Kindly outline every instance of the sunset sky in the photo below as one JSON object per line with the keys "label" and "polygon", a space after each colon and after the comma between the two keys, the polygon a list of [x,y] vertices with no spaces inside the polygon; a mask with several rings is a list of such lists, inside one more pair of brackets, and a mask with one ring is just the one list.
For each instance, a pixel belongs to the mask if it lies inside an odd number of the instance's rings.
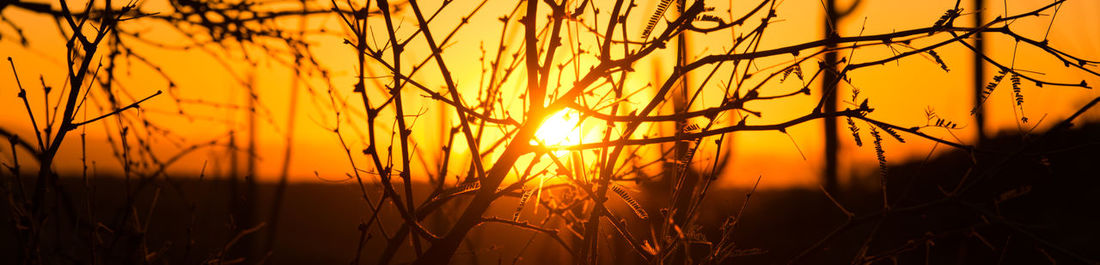
{"label": "sunset sky", "polygon": [[[176,87],[169,88],[169,80],[139,59],[121,60],[117,86],[126,91],[120,97],[124,105],[162,90],[168,92],[141,105],[142,111],[129,114],[147,117],[156,127],[135,129],[134,134],[158,134],[149,145],[162,161],[195,144],[224,139],[234,130],[238,144],[246,144],[248,94],[241,84],[251,79],[257,92],[258,177],[262,180],[277,180],[281,168],[292,88],[299,89],[290,178],[294,182],[345,181],[352,170],[339,139],[332,131],[337,121],[328,95],[330,86],[341,109],[341,131],[360,167],[370,164],[357,150],[365,149],[362,101],[352,92],[358,68],[354,49],[342,41],[349,35],[338,16],[324,13],[306,21],[308,46],[320,65],[330,71],[327,80],[315,72],[294,86],[293,57],[276,42],[264,47],[250,44],[223,49],[207,44],[189,50],[162,47],[123,37],[144,58],[160,67]],[[916,56],[852,72],[851,81],[876,110],[869,116],[905,127],[925,125],[925,111],[932,107],[938,115],[961,125],[952,135],[942,129],[928,128],[927,133],[967,144],[974,142],[971,54],[963,45],[951,44],[936,50],[950,69],[947,73],[929,56]],[[822,122],[814,121],[788,129],[789,136],[775,131],[737,133],[732,135],[733,161],[720,178],[722,185],[748,185],[762,175],[761,187],[816,186],[823,159]],[[66,83],[64,41],[53,18],[10,7],[3,10],[3,15],[24,31],[30,45],[22,46],[10,24],[0,24],[0,52],[13,59],[39,122],[45,107],[39,76],[56,91]],[[503,32],[509,53],[522,50],[523,31],[514,18],[506,32],[498,19],[517,7],[513,1],[489,0],[456,35],[443,53],[466,102],[473,102],[483,81],[483,49],[490,58]],[[1040,131],[1059,121],[1100,94],[1099,90],[1022,84],[1025,97],[1023,113],[1031,122],[1022,124],[1007,77],[984,105],[992,132],[1016,132],[1037,125]],[[1100,1],[1071,0],[1062,4],[1055,18],[1052,10],[1013,22],[1011,29],[1030,38],[1042,40],[1052,19],[1048,43],[1068,53],[1097,61],[1100,47]],[[838,25],[842,36],[879,34],[931,25],[956,2],[944,0],[924,1],[867,0]],[[412,86],[405,86],[405,110],[422,116],[405,120],[412,125],[416,152],[429,152],[412,167],[438,168],[435,153],[446,137],[457,116]],[[823,12],[820,0],[780,0],[777,20],[769,26],[759,49],[789,46],[822,38]],[[1100,78],[1066,66],[1041,50],[1021,43],[1015,54],[1015,66],[1052,82],[1100,84]],[[100,175],[117,174],[122,169],[110,145],[118,145],[118,125],[113,118],[88,126],[88,157]],[[5,66],[0,78],[0,126],[30,140],[34,136],[10,68]],[[627,84],[628,91],[642,90],[629,99],[639,109],[653,94],[654,76],[668,77],[675,57],[674,50],[665,49],[658,56],[639,62]],[[198,176],[206,163],[206,176],[226,175],[229,167],[226,147],[203,147],[185,156],[168,170],[174,177]],[[750,119],[748,124],[781,122],[807,114],[819,98],[820,86],[815,84],[812,95],[749,104],[745,107],[765,113],[763,117]],[[875,170],[875,150],[867,144],[857,149],[841,118],[841,177]],[[146,19],[123,27],[163,45],[186,45],[209,39],[209,35],[190,39],[166,24]],[[891,163],[924,158],[930,151],[950,148],[905,134],[907,143],[884,139],[887,157]],[[720,53],[728,48],[733,36],[729,29],[708,34],[690,33],[691,55]],[[459,0],[447,7],[431,25],[438,40],[481,2]],[[81,167],[80,137],[71,135],[61,148],[56,169],[63,174],[79,174]],[[1022,1],[989,1],[986,18],[1012,14],[1047,5],[1051,1],[1030,0]],[[525,79],[515,76],[502,85],[503,103],[513,118],[520,119],[523,109],[520,98]],[[1013,60],[1014,40],[988,34],[988,56],[1005,63]],[[640,33],[656,2],[640,1],[628,21],[627,32]],[[446,91],[433,62],[411,78],[438,92]],[[368,76],[382,77],[367,82],[369,94],[376,105],[385,95],[380,87],[389,81],[387,72],[378,67],[368,70]],[[891,56],[891,50],[878,47],[840,53],[851,61],[862,62]],[[728,19],[727,6],[736,17],[756,1],[707,1],[719,16]],[[429,56],[423,37],[416,37],[406,49],[405,61],[419,63]],[[399,12],[398,37],[406,36],[416,30],[416,20],[407,8]],[[712,80],[695,110],[715,105],[723,90]],[[803,85],[794,79],[762,88],[761,94],[779,94],[797,90]],[[754,66],[762,69],[791,62],[793,55],[785,54],[758,60]],[[97,85],[87,117],[99,116],[106,102]],[[147,12],[171,12],[166,0],[145,0],[142,9]],[[372,22],[374,42],[381,46],[388,37],[380,20]],[[447,178],[466,174],[466,164],[452,161]],[[582,28],[576,40],[595,50],[592,34]],[[946,34],[913,41],[916,47],[950,38]],[[570,84],[577,78],[569,65],[562,74],[561,85]],[[596,1],[604,22],[613,1]],[[972,9],[965,4],[960,24],[970,26]],[[461,137],[455,137],[455,152],[467,157]],[[0,148],[0,161],[11,161],[11,148]],[[522,75],[522,61],[505,57],[505,63],[520,64],[514,75]],[[816,59],[802,64],[808,74],[817,69]],[[279,24],[294,29],[301,21],[288,18]],[[571,52],[566,46],[554,62],[563,63]],[[1084,120],[1098,121],[1100,110],[1092,109]],[[378,123],[393,123],[392,113],[384,112]],[[694,159],[700,167],[710,164],[710,155]],[[583,66],[595,63],[591,54],[579,57]],[[708,67],[690,76],[696,82],[707,74]],[[850,85],[838,93],[840,99],[850,99]],[[425,3],[424,10],[436,10],[439,3]],[[986,66],[988,79],[997,73],[993,66]],[[114,134],[115,142],[107,142],[106,134]],[[50,93],[50,102],[57,101],[58,93]],[[870,139],[864,126],[864,143]],[[840,109],[855,106],[842,102]],[[755,27],[758,18],[745,25]],[[668,105],[660,113],[672,113]]]}

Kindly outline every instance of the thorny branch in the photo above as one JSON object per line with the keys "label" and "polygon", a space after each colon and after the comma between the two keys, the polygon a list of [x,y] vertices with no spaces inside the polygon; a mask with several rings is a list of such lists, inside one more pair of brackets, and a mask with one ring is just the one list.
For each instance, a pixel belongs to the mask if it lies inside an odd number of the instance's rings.
{"label": "thorny branch", "polygon": [[[464,26],[481,12],[484,0],[457,21],[446,20],[454,0],[428,6],[416,1],[302,1],[292,8],[247,1],[171,1],[171,13],[148,13],[136,2],[115,9],[109,0],[98,6],[94,0],[77,13],[61,0],[59,8],[26,1],[5,2],[0,8],[16,8],[54,18],[67,44],[68,90],[53,109],[62,119],[54,132],[52,119],[40,127],[16,73],[22,99],[38,141],[36,145],[1,127],[0,135],[8,138],[15,158],[16,146],[31,154],[40,166],[31,199],[14,204],[31,209],[16,222],[30,227],[19,234],[22,263],[40,263],[40,230],[49,216],[47,192],[67,199],[51,167],[67,133],[101,120],[115,117],[121,150],[116,151],[131,177],[131,138],[142,143],[144,158],[161,165],[143,177],[132,193],[136,194],[184,154],[205,146],[221,146],[218,141],[194,145],[165,161],[158,160],[148,146],[149,138],[136,137],[130,128],[139,121],[124,114],[163,92],[122,105],[115,81],[115,56],[136,59],[153,67],[170,83],[167,92],[179,105],[190,101],[174,96],[175,81],[132,45],[135,41],[164,49],[197,49],[216,56],[220,51],[255,48],[292,50],[295,61],[276,60],[302,71],[316,73],[329,83],[328,105],[335,119],[334,132],[346,156],[370,217],[358,227],[361,234],[353,261],[360,262],[364,244],[380,232],[386,245],[377,262],[384,265],[398,258],[418,264],[445,264],[450,262],[473,228],[486,223],[496,223],[545,235],[562,247],[577,264],[600,264],[605,245],[626,244],[644,263],[721,263],[736,255],[759,253],[751,249],[739,249],[732,236],[752,194],[731,222],[723,224],[722,238],[712,243],[698,232],[698,210],[711,184],[719,179],[730,147],[725,137],[752,130],[786,133],[789,128],[820,119],[846,117],[854,128],[857,121],[901,140],[900,132],[973,153],[996,153],[935,136],[924,127],[904,126],[872,116],[874,108],[866,99],[858,107],[824,112],[819,104],[807,114],[775,122],[761,123],[754,120],[766,114],[746,106],[811,95],[808,87],[824,73],[838,76],[827,93],[836,93],[851,71],[866,69],[959,44],[980,54],[984,61],[1035,84],[1089,88],[1088,83],[1057,81],[1020,71],[980,52],[965,41],[980,33],[1004,35],[1034,47],[1087,75],[1098,76],[1096,61],[1062,51],[1046,42],[1029,38],[1009,28],[1009,22],[1040,15],[1065,3],[1061,0],[1021,13],[1001,16],[984,25],[969,27],[953,25],[961,10],[949,10],[938,24],[880,34],[832,37],[762,49],[761,45],[782,1],[762,0],[736,13],[721,14],[707,1],[678,1],[678,12],[648,14],[636,1],[518,1],[510,13],[503,15],[499,46],[482,51],[480,84],[472,94],[451,70],[458,63],[444,53],[457,42],[452,37],[471,33]],[[363,105],[348,104],[308,48],[305,28],[294,32],[278,28],[285,18],[338,17],[348,36],[345,41],[356,55],[355,92]],[[950,203],[961,203],[1004,224],[1008,222],[976,204],[960,200],[959,195],[992,173],[986,172],[935,201],[906,206],[888,198],[883,181],[883,210],[858,215],[826,191],[827,198],[847,216],[846,222],[789,261],[796,264],[857,225],[881,221],[890,215],[920,211]],[[644,64],[662,56],[671,40],[728,32],[731,40],[721,51],[678,57],[677,65],[650,85],[639,88],[634,82]],[[544,122],[559,111],[576,111],[580,127],[600,122],[602,139],[548,146],[536,134]],[[409,86],[441,107],[440,131],[451,131],[441,152],[424,152],[419,149],[431,142],[415,133],[421,113],[412,107]],[[826,54],[901,44],[911,50],[857,62],[849,56],[836,65],[823,65],[805,80],[802,65]],[[613,189],[628,180],[643,182],[660,177],[673,179],[666,205],[641,205],[626,192]],[[114,229],[143,238],[143,229],[124,230],[126,222],[140,223],[130,194],[114,226],[100,224],[91,214],[77,214],[68,198],[64,214],[83,227]],[[548,211],[543,220],[560,220],[560,227],[488,216],[490,207],[514,197],[521,199],[515,215],[518,219],[526,206]],[[140,30],[125,26],[136,21],[164,23],[187,37],[187,45],[160,43],[141,36]],[[229,249],[263,227],[263,222],[243,223],[213,262],[237,262],[255,258],[250,253],[236,258]],[[109,100],[101,115],[75,120],[90,92],[89,81],[97,81]],[[630,20],[648,15],[656,36],[635,36]],[[800,89],[762,95],[767,88],[778,87],[792,72],[803,84]],[[632,207],[639,219],[619,218],[608,203],[617,197]],[[680,112],[668,113],[666,105],[680,92],[694,94]],[[646,166],[663,163],[675,164],[676,172],[643,177]],[[347,125],[367,127],[362,142],[345,141]],[[401,227],[388,234],[383,221],[390,210],[397,212]],[[789,56],[796,59],[768,67],[758,67],[760,59]],[[714,159],[709,173],[699,173],[691,164],[702,159]],[[1060,130],[1098,102],[1097,98],[1054,128]],[[696,154],[707,140],[717,136],[714,154]],[[415,183],[426,178],[433,190],[425,194],[414,194]],[[522,45],[513,45],[506,40],[509,31],[522,32]],[[468,157],[456,156],[454,143],[459,133]],[[1039,241],[1084,262],[1089,260],[1047,241]],[[109,53],[104,76],[98,72],[102,49]],[[428,225],[431,216],[444,216],[449,225]],[[708,68],[711,72],[701,81],[684,81]],[[382,191],[375,202],[367,190],[371,183]],[[687,196],[688,209],[675,208],[681,193]],[[214,56],[223,67],[232,72],[230,58]],[[689,148],[686,155],[668,150],[671,144]],[[234,155],[240,151],[231,133],[228,148]],[[372,165],[362,168],[355,162],[365,155]],[[234,79],[243,85],[255,84],[233,72]],[[688,173],[700,175],[697,183],[686,183]],[[260,103],[257,94],[249,92],[249,104]],[[459,212],[446,213],[446,205],[455,205]],[[633,96],[646,89],[652,98]],[[713,76],[729,75],[727,80],[711,81]],[[401,25],[415,25],[415,31],[401,30]],[[401,180],[397,188],[391,178],[396,173]],[[948,38],[924,42],[937,34]],[[370,77],[376,71],[386,73],[382,78]],[[466,169],[456,175],[450,165]],[[610,230],[620,236],[605,240]],[[410,47],[427,47],[421,51],[406,51]],[[20,175],[17,162],[9,170]],[[1028,237],[1027,230],[1009,225]],[[378,182],[363,178],[378,175]],[[665,8],[675,0],[662,0]]]}

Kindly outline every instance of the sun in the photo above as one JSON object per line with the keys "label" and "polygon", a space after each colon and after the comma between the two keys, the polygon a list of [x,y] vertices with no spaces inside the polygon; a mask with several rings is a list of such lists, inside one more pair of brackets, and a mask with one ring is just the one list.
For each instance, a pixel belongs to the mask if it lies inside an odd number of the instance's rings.
{"label": "sun", "polygon": [[569,109],[563,109],[548,117],[542,124],[535,134],[537,140],[548,146],[556,146],[575,145],[580,143],[579,115],[576,111]]}

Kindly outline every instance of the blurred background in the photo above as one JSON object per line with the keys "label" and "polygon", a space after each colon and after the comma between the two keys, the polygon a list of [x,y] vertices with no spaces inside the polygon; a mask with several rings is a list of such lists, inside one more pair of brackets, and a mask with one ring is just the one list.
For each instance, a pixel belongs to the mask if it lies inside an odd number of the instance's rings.
{"label": "blurred background", "polygon": [[[360,72],[351,32],[340,15],[327,13],[333,6],[363,6],[366,2],[228,1],[148,0],[138,4],[143,13],[161,15],[121,24],[115,40],[124,48],[104,51],[94,61],[113,75],[97,76],[82,117],[95,117],[163,90],[135,110],[88,125],[63,143],[53,166],[71,195],[103,206],[135,202],[148,224],[141,244],[115,238],[118,246],[147,246],[173,263],[235,263],[221,254],[243,236],[251,247],[226,256],[252,256],[273,264],[346,263],[358,252],[373,264],[387,244],[381,237],[366,241],[355,227],[372,218],[361,194],[380,195],[381,189],[360,190],[353,175],[363,173],[365,182],[379,181],[367,154],[367,115],[356,88]],[[717,158],[721,163],[712,192],[701,207],[696,233],[713,238],[735,213],[743,228],[736,237],[745,262],[773,264],[808,256],[803,262],[827,264],[850,261],[851,253],[865,253],[873,237],[876,251],[906,253],[888,257],[913,263],[1018,263],[1097,260],[1097,211],[1083,208],[1097,203],[1095,179],[1100,110],[1092,107],[1079,117],[1071,129],[1042,139],[1043,155],[1030,153],[1000,161],[989,186],[976,187],[971,196],[994,205],[998,214],[982,214],[988,205],[976,205],[977,214],[963,206],[905,213],[849,227],[858,236],[841,236],[815,253],[800,253],[847,222],[834,201],[862,214],[879,209],[879,161],[865,125],[861,148],[843,120],[829,130],[822,119],[805,122],[785,131],[734,132],[722,141],[724,154],[703,148],[689,166],[693,172],[706,172]],[[906,128],[934,124],[930,114],[958,125],[953,129],[922,129],[932,137],[994,151],[1015,150],[1100,95],[1096,89],[1022,83],[1022,105],[1006,77],[994,91],[978,98],[1000,69],[979,60],[967,46],[953,43],[935,49],[936,55],[922,54],[851,72],[837,91],[838,109],[855,108],[865,98],[875,110],[868,116]],[[522,75],[522,4],[509,0],[421,2],[422,10],[440,10],[431,21],[462,100],[479,103],[495,87],[499,106],[490,116],[523,120],[526,81],[521,77],[489,77],[494,64],[519,66],[513,75]],[[931,26],[958,3],[962,13],[954,26],[971,26],[1052,4],[1047,0],[988,1],[775,0],[776,13],[757,49],[765,50],[820,40],[832,29],[841,36],[882,34]],[[22,99],[15,95],[24,87],[30,108],[38,115],[58,112],[51,107],[67,84],[66,41],[71,32],[58,16],[59,2],[9,1],[0,5],[0,50],[18,72],[18,82],[8,67],[0,80],[0,128],[27,141],[35,134]],[[401,93],[412,135],[412,178],[419,184],[436,178],[455,185],[473,173],[464,137],[452,137],[459,120],[451,107],[408,85]],[[933,200],[971,170],[986,169],[973,154],[903,133],[904,143],[887,136],[882,142],[894,189],[889,194],[917,201]],[[1055,8],[1009,22],[1012,31],[1088,60],[1100,59],[1100,1],[1064,1]],[[453,261],[471,264],[524,263],[553,264],[572,262],[556,242],[526,230],[494,230],[486,223],[468,237]],[[1067,65],[1042,50],[998,33],[967,39],[991,59],[1050,82],[1100,84],[1100,77]],[[807,115],[820,98],[822,81],[791,77],[762,87],[758,92],[771,96],[809,88],[813,94],[751,103],[744,107],[763,114],[747,120],[749,124],[779,123]],[[561,50],[562,68],[553,67],[549,95],[559,95],[597,61],[595,28],[565,28],[563,42],[580,44]],[[633,65],[634,71],[625,83],[624,109],[640,110],[675,68],[677,53],[671,46]],[[281,178],[289,181],[281,213],[265,203],[253,204],[252,217],[283,216],[277,230],[252,240],[249,220],[240,220],[238,180],[256,181],[250,202],[273,201]],[[405,45],[403,70],[427,90],[447,91],[439,69],[432,60],[422,36]],[[755,17],[742,26],[716,32],[686,34],[686,59],[722,53],[760,21]],[[701,89],[701,99],[689,106],[661,105],[659,115],[711,108],[723,98],[724,80],[703,84],[710,68],[689,73],[683,87]],[[386,97],[391,71],[374,63],[364,71],[365,93],[377,107]],[[244,3],[279,15],[314,10],[306,16],[261,19],[248,12],[210,14],[199,6],[232,6]],[[401,39],[419,33],[416,19],[404,1],[393,1],[396,33]],[[900,50],[878,46],[840,52],[835,60],[859,63],[889,57]],[[376,150],[400,150],[392,136],[395,113],[386,109],[373,124],[380,129]],[[755,0],[705,1],[717,16],[730,19],[760,4]],[[800,56],[785,54],[758,59],[749,66],[757,77],[780,71]],[[659,1],[631,1],[636,9],[623,28],[632,34],[640,33]],[[446,231],[467,202],[461,200],[424,222],[433,231]],[[643,184],[627,188],[652,215],[663,212],[664,195],[647,194]],[[128,177],[162,174],[167,182],[130,198]],[[603,262],[639,263],[625,245],[608,244]],[[614,1],[593,1],[583,23],[606,22]],[[0,161],[10,168],[17,151],[24,169],[16,174],[34,175],[26,152],[0,147]],[[382,19],[370,20],[367,43],[382,48],[388,40]],[[598,141],[601,128],[590,119],[576,130],[578,144]],[[635,137],[667,135],[678,131],[671,123],[645,127]],[[489,216],[512,216],[517,197],[492,205]],[[548,227],[558,227],[546,212],[528,210],[523,217]],[[125,223],[113,209],[86,207],[90,215]],[[495,144],[507,132],[487,127],[481,147]],[[922,47],[952,38],[948,34],[913,39],[912,46]],[[808,76],[829,59],[822,56],[799,64]],[[395,231],[403,222],[391,208],[381,225]],[[668,168],[644,165],[636,175],[660,177]],[[613,199],[610,208],[630,218],[630,205]],[[409,262],[415,254],[408,246],[398,252],[395,262]],[[448,164],[439,159],[438,149],[453,146]],[[641,235],[651,231],[643,224],[631,222],[628,228]],[[720,123],[732,125],[741,119],[732,114],[719,116]],[[84,10],[85,1],[66,1],[75,11]],[[412,187],[421,201],[431,187]],[[500,152],[496,148],[482,160],[489,164]],[[65,243],[60,226],[52,243]],[[835,191],[834,198],[823,196],[818,187]],[[753,207],[743,207],[754,190]],[[16,250],[13,242],[3,241],[0,246]],[[599,99],[607,88],[586,96]],[[3,227],[18,227],[10,217]],[[852,263],[888,262],[887,258]],[[377,6],[363,12],[377,16]],[[58,253],[85,251],[76,247]]]}
{"label": "blurred background", "polygon": [[[343,181],[350,167],[335,134],[329,133],[335,124],[332,107],[326,94],[329,89],[348,104],[357,105],[353,92],[356,70],[354,48],[343,43],[347,31],[335,15],[318,15],[304,22],[306,48],[327,72],[327,79],[315,73],[297,79],[291,49],[275,40],[256,39],[255,43],[226,42],[232,49],[219,49],[198,29],[188,32],[154,20],[122,26],[142,38],[127,38],[133,53],[143,57],[117,62],[125,75],[113,77],[129,92],[122,102],[132,102],[160,89],[170,94],[142,104],[142,114],[166,137],[149,139],[151,148],[169,155],[196,143],[227,139],[232,131],[239,146],[247,146],[250,128],[255,131],[256,177],[264,181],[276,180],[281,170],[287,134],[294,133],[291,149],[310,155],[292,155],[288,168],[291,182]],[[978,128],[973,114],[975,92],[974,55],[963,45],[952,44],[936,50],[951,71],[945,71],[928,56],[914,56],[877,67],[850,73],[851,83],[877,108],[872,117],[898,122],[902,126],[925,125],[925,111],[932,108],[940,116],[955,122],[961,129],[935,136],[970,144],[977,142]],[[790,136],[772,132],[742,132],[732,136],[733,162],[723,171],[738,177],[722,178],[720,185],[749,186],[757,175],[765,175],[761,187],[817,186],[824,164],[823,121],[811,121],[789,129]],[[52,16],[10,6],[1,13],[12,23],[2,26],[1,50],[16,61],[25,86],[39,88],[39,75],[51,87],[65,83],[63,39]],[[1066,87],[1039,87],[1024,83],[1025,104],[1016,108],[1011,88],[995,89],[983,107],[985,115],[984,136],[1040,129],[1064,117],[1098,94],[1097,90]],[[499,18],[509,13],[516,3],[490,0],[456,35],[445,53],[464,98],[475,101],[485,62],[482,50],[490,50],[504,37],[518,48],[522,30],[485,32],[480,28],[500,28]],[[1021,18],[1011,29],[1031,38],[1045,39],[1070,54],[1087,55],[1100,53],[1100,3],[1092,1],[1066,1],[1057,14]],[[878,34],[931,25],[956,1],[924,1],[918,2],[865,0],[860,2],[838,1],[835,5],[854,9],[834,24],[842,36]],[[820,0],[788,0],[778,3],[776,20],[760,43],[761,50],[821,39],[826,15]],[[1097,77],[1065,67],[1060,61],[1024,44],[1017,49],[1013,39],[989,33],[984,45],[991,59],[1016,63],[1017,67],[1054,81],[1100,83]],[[407,93],[409,109],[420,110],[413,136],[422,147],[441,146],[439,104],[414,89]],[[227,147],[208,147],[186,154],[167,171],[196,177],[205,162],[209,176],[225,176],[230,169]],[[841,178],[874,170],[875,157],[873,149],[857,148],[841,124],[837,169]],[[112,157],[120,143],[107,141],[110,127],[88,129],[88,156],[100,173],[120,173],[121,165]],[[796,97],[753,107],[765,114],[758,122],[777,121],[804,114],[816,97]],[[19,97],[1,96],[4,128],[25,135],[33,135]],[[687,36],[691,53],[714,53],[728,47],[733,35],[724,31]],[[891,162],[927,157],[935,143],[915,139],[905,144],[886,141]],[[985,22],[1007,12],[1022,12],[1050,3],[1037,0],[988,3],[982,10]],[[444,33],[480,2],[456,1],[440,13],[435,24]],[[637,76],[664,76],[671,68],[657,66],[675,61],[673,52],[664,52],[636,67]],[[80,171],[79,152],[62,152],[56,170],[72,173]],[[716,10],[755,8],[755,1],[713,1]],[[864,49],[851,56],[855,62],[884,57],[890,49]],[[168,1],[142,1],[142,11],[173,13]],[[432,78],[435,65],[427,64],[425,73],[416,75],[430,88],[440,88],[443,81]],[[423,41],[412,41],[405,54],[416,62],[424,59]],[[416,29],[411,12],[402,12],[399,32],[408,34]],[[0,84],[1,93],[14,95],[18,90],[10,72]],[[961,22],[973,23],[974,1],[963,1]],[[42,104],[42,89],[27,89],[33,107]],[[646,15],[634,15],[627,28],[641,31]],[[758,61],[762,67],[792,59],[788,55]],[[983,86],[998,72],[994,66],[985,66]],[[353,150],[365,146],[359,137],[348,137]],[[637,8],[647,11],[656,7],[655,2],[642,1]],[[296,18],[280,22],[290,29],[300,26]],[[638,100],[651,98],[652,88],[637,93]],[[78,138],[69,138],[65,149],[79,147]],[[292,112],[297,124],[289,132],[288,117]],[[850,98],[850,89],[840,89],[839,99]],[[1084,120],[1095,120],[1098,111],[1087,112]],[[629,80],[638,87],[655,80]],[[253,95],[241,88],[245,83],[255,87]],[[948,38],[937,36],[923,41],[930,43]],[[789,87],[767,88],[763,91],[786,91]],[[291,107],[291,95],[297,95],[297,104]],[[425,3],[433,11],[440,3]],[[816,63],[806,63],[807,69],[816,68]],[[697,71],[695,81],[707,71]],[[375,34],[381,43],[387,36]],[[379,77],[386,72],[372,69]],[[0,150],[8,158],[11,150]],[[57,3],[46,3],[58,10]],[[466,170],[456,165],[455,172]]]}

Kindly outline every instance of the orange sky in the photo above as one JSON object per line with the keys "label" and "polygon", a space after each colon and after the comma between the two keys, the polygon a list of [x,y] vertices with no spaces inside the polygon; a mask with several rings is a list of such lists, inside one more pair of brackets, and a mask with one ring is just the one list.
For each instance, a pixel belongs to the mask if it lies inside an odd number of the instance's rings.
{"label": "orange sky", "polygon": [[[174,93],[178,98],[244,107],[247,96],[235,78],[255,78],[259,101],[259,177],[264,180],[275,180],[280,168],[293,72],[283,62],[288,56],[252,48],[245,53],[260,64],[256,69],[240,63],[245,54],[217,52],[227,64],[200,50],[166,50],[135,42],[134,47],[162,67],[179,87]],[[954,132],[966,144],[975,137],[971,126],[971,57],[963,45],[953,44],[937,50],[952,71],[944,72],[934,61],[918,56],[853,72],[850,78],[877,110],[870,116],[907,126],[924,125],[927,107],[967,128]],[[790,136],[772,131],[736,133],[733,139],[734,165],[724,173],[722,185],[746,185],[758,175],[764,176],[761,186],[815,185],[822,160],[821,122],[811,122],[788,129]],[[290,176],[293,181],[319,181],[314,172],[324,180],[344,180],[351,169],[338,139],[330,131],[335,123],[324,80],[314,77],[305,82],[310,89],[301,91]],[[24,48],[17,43],[11,27],[1,26],[0,52],[16,60],[20,77],[39,116],[42,110],[42,93],[37,79],[40,74],[49,86],[60,87],[65,81],[63,43],[52,20],[8,7],[3,14],[25,30],[31,45]],[[246,125],[243,109],[190,104],[183,105],[189,117],[174,115],[179,110],[171,97],[161,96],[142,105],[146,116],[173,135],[151,144],[160,157],[170,157],[188,145],[224,138],[227,132],[236,129],[241,143]],[[500,39],[500,17],[515,7],[513,1],[491,0],[459,35],[444,54],[465,99],[472,103],[481,79],[479,63],[482,43],[490,52]],[[309,29],[327,29],[329,33],[306,38],[321,65],[331,70],[332,87],[354,107],[348,115],[360,121],[342,124],[353,153],[365,146],[355,128],[363,126],[361,102],[351,92],[356,70],[354,51],[342,42],[344,34],[337,17],[327,15],[308,20]],[[901,1],[867,0],[852,16],[841,23],[841,35],[875,34],[931,25],[954,1]],[[1069,53],[1097,60],[1100,52],[1100,2],[1072,0],[1063,4],[1049,35],[1050,43]],[[822,11],[819,0],[786,0],[778,7],[779,20],[770,27],[760,48],[787,46],[820,38]],[[1024,83],[1025,113],[1034,122],[1047,115],[1040,128],[1060,120],[1100,92],[1077,88],[1043,87]],[[421,151],[436,151],[445,129],[440,129],[440,105],[410,87],[405,94],[408,111],[424,114],[414,121],[414,138]],[[1066,67],[1032,47],[1020,46],[1016,60],[1019,69],[1042,72],[1042,77],[1059,82],[1100,84],[1100,79]],[[33,135],[9,68],[5,67],[0,84],[1,127],[17,132],[26,140]],[[135,61],[125,65],[121,84],[130,94],[125,103],[167,88],[167,81],[147,66]],[[205,162],[208,175],[225,174],[228,164],[225,148],[205,148],[184,157],[168,171],[177,176],[197,175]],[[817,100],[815,96],[753,103],[747,106],[766,115],[750,122],[772,123],[804,115]],[[108,132],[117,135],[117,126],[112,122],[88,125],[89,156],[100,172],[116,172],[120,167],[103,135]],[[985,105],[992,127],[998,130],[1019,130],[1011,90],[1006,79]],[[856,149],[841,119],[841,173],[874,171],[875,153],[869,145]],[[909,136],[907,145],[886,138],[887,157],[891,162],[924,157],[934,144]],[[690,37],[693,53],[714,53],[727,47],[731,37],[729,30]],[[653,65],[672,63],[671,51],[661,51],[658,58],[637,63],[635,77],[628,80],[628,88],[638,89],[653,81]],[[80,172],[80,137],[73,135],[68,138],[56,165],[61,172]],[[475,5],[476,1],[458,1],[433,24],[438,39]],[[1011,27],[1025,36],[1041,39],[1052,16],[1021,18]],[[155,22],[128,26],[149,31],[143,35],[167,43],[181,43],[181,35]],[[1013,41],[999,36],[989,40],[990,57],[1003,61],[1011,61]],[[655,2],[640,3],[627,31],[639,32]],[[416,39],[406,49],[407,61],[419,61],[426,57],[424,40]],[[432,65],[414,76],[439,92],[443,83],[430,76],[439,71]],[[889,49],[861,49],[852,60],[863,61],[890,55]],[[1050,1],[1010,1],[1009,14],[1044,5]],[[780,85],[765,87],[760,93],[781,93],[798,88],[797,79]],[[513,28],[505,34],[512,51],[521,47],[522,31]],[[415,29],[415,21],[409,11],[397,34],[407,36]],[[790,54],[758,60],[759,68],[790,61]],[[147,11],[165,10],[164,2],[147,0]],[[991,3],[987,14],[1004,14],[1003,3]],[[641,91],[632,101],[643,105],[653,91]],[[505,103],[516,118],[521,111],[519,100]],[[433,155],[413,165],[415,169],[437,163]],[[465,173],[465,166],[453,162],[449,176]],[[733,1],[734,13],[755,1]],[[10,148],[0,148],[0,161],[10,161]],[[521,87],[522,78],[512,78],[504,87]],[[504,99],[516,98],[521,91],[505,89]],[[728,4],[723,1],[707,1],[723,11]],[[1100,111],[1094,110],[1085,116],[1093,121],[1100,117]],[[918,45],[946,38],[937,36],[913,44]],[[387,38],[381,30],[375,36],[380,44]],[[694,160],[701,165],[710,165],[706,156]],[[840,98],[847,99],[851,89],[841,89]],[[87,115],[95,117],[100,109],[92,107]],[[367,159],[358,156],[356,164],[367,165]],[[712,94],[703,104],[716,104]],[[805,63],[806,69],[816,69],[816,63]],[[945,133],[931,130],[936,136],[951,137]],[[864,142],[871,141],[864,125]],[[434,10],[437,6],[425,3],[424,9]],[[709,68],[693,76],[697,81]],[[383,96],[371,87],[372,97]],[[380,118],[379,122],[392,122],[393,118]],[[575,78],[567,75],[563,85]],[[182,139],[178,144],[164,139]],[[972,21],[967,15],[959,23]],[[670,67],[656,72],[668,74]],[[297,25],[296,19],[283,24]],[[376,68],[375,76],[385,75]]]}

